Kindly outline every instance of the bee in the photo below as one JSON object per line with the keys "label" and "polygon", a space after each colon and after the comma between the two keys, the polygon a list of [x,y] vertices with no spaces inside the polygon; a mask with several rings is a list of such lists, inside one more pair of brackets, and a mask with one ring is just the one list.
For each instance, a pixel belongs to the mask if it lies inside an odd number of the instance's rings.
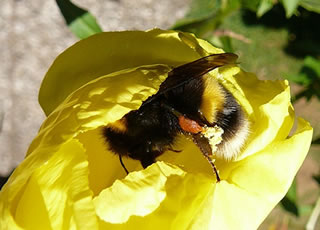
{"label": "bee", "polygon": [[[217,181],[221,180],[212,159],[213,154],[218,158],[229,160],[236,157],[240,152],[247,139],[249,131],[249,122],[242,108],[230,92],[225,88],[213,77],[208,74],[211,71],[216,68],[231,64],[235,64],[238,56],[232,53],[223,53],[221,54],[213,54],[174,68],[169,72],[166,80],[161,84],[158,92],[144,101],[139,109],[131,111],[119,120],[104,127],[103,132],[104,139],[109,145],[110,150],[119,156],[120,162],[125,171],[128,172],[122,161],[123,156],[139,160],[144,168],[154,163],[157,157],[168,151],[180,152],[173,148],[176,140],[179,134],[190,136],[211,165],[216,175]],[[210,144],[210,137],[204,135],[207,128],[217,127],[223,130],[222,139],[218,144],[214,153],[212,144]]]}

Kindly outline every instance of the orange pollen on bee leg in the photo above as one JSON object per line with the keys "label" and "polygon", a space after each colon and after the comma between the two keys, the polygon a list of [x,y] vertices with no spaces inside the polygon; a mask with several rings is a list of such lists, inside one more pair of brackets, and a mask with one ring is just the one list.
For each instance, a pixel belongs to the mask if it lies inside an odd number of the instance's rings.
{"label": "orange pollen on bee leg", "polygon": [[182,130],[183,130],[190,133],[196,134],[203,131],[203,128],[195,121],[185,117],[186,116],[179,116],[179,124]]}

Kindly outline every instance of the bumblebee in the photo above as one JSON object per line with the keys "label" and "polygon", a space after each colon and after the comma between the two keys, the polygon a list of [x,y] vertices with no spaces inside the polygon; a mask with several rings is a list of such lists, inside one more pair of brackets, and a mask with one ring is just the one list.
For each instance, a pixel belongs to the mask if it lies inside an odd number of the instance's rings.
{"label": "bumblebee", "polygon": [[[144,101],[139,109],[131,111],[119,120],[103,128],[103,134],[104,138],[108,143],[110,150],[119,156],[121,164],[127,173],[128,172],[122,161],[123,156],[129,157],[140,161],[143,167],[145,168],[154,163],[157,157],[167,151],[176,151],[173,147],[179,134],[190,136],[210,163],[216,175],[217,181],[221,180],[212,159],[213,153],[215,157],[230,160],[238,155],[248,136],[249,130],[249,122],[244,112],[239,104],[230,92],[221,85],[218,81],[207,73],[214,69],[230,64],[236,64],[237,55],[230,53],[223,53],[221,54],[213,54],[183,65],[177,67],[170,71],[166,80],[162,83],[158,92]],[[215,147],[211,142],[212,137],[206,134],[210,128],[218,128],[222,131],[221,140]]]}

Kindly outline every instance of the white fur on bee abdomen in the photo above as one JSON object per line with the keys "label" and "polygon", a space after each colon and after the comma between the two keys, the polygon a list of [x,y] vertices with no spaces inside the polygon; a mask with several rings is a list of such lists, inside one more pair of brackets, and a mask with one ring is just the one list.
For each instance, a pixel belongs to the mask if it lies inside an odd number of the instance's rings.
{"label": "white fur on bee abdomen", "polygon": [[218,149],[216,153],[215,154],[217,158],[221,158],[226,160],[228,161],[233,159],[237,157],[240,153],[244,145],[245,144],[250,132],[250,125],[248,120],[244,118],[241,122],[242,124],[240,125],[238,130],[232,136],[227,139],[223,139],[222,143],[218,145]]}

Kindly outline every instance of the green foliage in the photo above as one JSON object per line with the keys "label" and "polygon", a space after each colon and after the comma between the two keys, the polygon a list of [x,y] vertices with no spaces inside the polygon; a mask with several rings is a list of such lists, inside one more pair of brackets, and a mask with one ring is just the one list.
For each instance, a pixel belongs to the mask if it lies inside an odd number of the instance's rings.
{"label": "green foliage", "polygon": [[320,1],[318,0],[300,0],[300,5],[309,11],[314,11],[312,12],[320,13]]}
{"label": "green foliage", "polygon": [[309,56],[305,58],[303,67],[298,74],[292,74],[287,76],[288,79],[296,83],[304,86],[308,86],[313,83],[320,79],[320,61],[310,56]]}
{"label": "green foliage", "polygon": [[185,16],[185,17],[177,21],[175,25],[171,28],[173,29],[191,32],[199,36],[203,36],[209,31],[214,30],[219,22],[219,16],[221,5],[221,0],[192,0],[189,12]]}
{"label": "green foliage", "polygon": [[317,59],[310,56],[309,56],[304,59],[304,64],[299,73],[295,74],[289,74],[286,76],[289,80],[298,84],[304,86],[304,89],[299,93],[295,96],[295,100],[297,100],[305,96],[307,100],[309,100],[314,96],[316,96],[320,101],[320,60]]}
{"label": "green foliage", "polygon": [[222,0],[192,0],[191,4],[190,9],[183,19],[179,19],[176,23],[171,29],[186,31],[187,32],[191,32],[195,34],[199,37],[203,37],[209,40],[212,39],[214,40],[213,35],[211,32],[218,28],[223,21],[225,17],[226,17],[232,12],[240,8],[240,0],[228,0],[230,1]]}
{"label": "green foliage", "polygon": [[286,14],[287,18],[290,18],[294,13],[299,5],[300,0],[282,0],[283,5],[286,11]]}
{"label": "green foliage", "polygon": [[[320,13],[320,1],[318,0],[281,0],[280,2],[283,6],[285,9],[286,13],[286,17],[289,18],[294,15],[297,11],[298,7],[300,6],[310,11],[314,11],[315,12]],[[260,17],[262,16],[270,10],[271,10],[274,5],[278,4],[278,1],[272,0],[242,0],[242,7],[245,8],[249,9],[257,13],[257,16]]]}
{"label": "green foliage", "polygon": [[260,17],[270,10],[273,6],[273,1],[271,0],[262,0],[259,5],[259,6],[257,10],[257,16]]}
{"label": "green foliage", "polygon": [[219,36],[211,32],[217,29],[228,15],[236,10],[240,9],[240,0],[192,0],[190,7],[190,9],[183,19],[178,20],[172,28],[173,29],[180,30],[193,33],[200,37],[204,38],[212,43],[217,46],[222,47],[229,52],[233,52],[231,38],[225,35]]}
{"label": "green foliage", "polygon": [[233,52],[235,51],[232,45],[232,39],[228,36],[221,36],[220,39],[221,43],[221,47],[223,47],[226,52]]}
{"label": "green foliage", "polygon": [[193,24],[198,23],[211,18],[215,16],[220,7],[221,3],[219,0],[193,0],[191,3],[189,12],[185,15],[185,17],[177,21],[173,28],[178,28],[191,26]]}
{"label": "green foliage", "polygon": [[242,0],[242,8],[248,9],[252,11],[256,12],[257,16],[260,17],[272,8],[274,4],[274,1],[272,0]]}
{"label": "green foliage", "polygon": [[64,17],[66,22],[70,29],[78,38],[83,39],[97,33],[102,32],[102,30],[98,24],[97,23],[95,17],[86,10],[82,9],[75,5],[69,0],[56,0],[56,2],[61,12]]}
{"label": "green foliage", "polygon": [[[241,8],[244,9],[248,9],[255,12],[258,17],[262,16],[266,13],[273,8],[274,5],[278,4],[279,1],[271,0],[192,0],[189,11],[183,19],[179,20],[173,28],[177,29],[181,27],[188,26],[189,29],[190,24],[199,23],[199,22],[203,23],[204,21],[212,19],[212,17],[220,14],[224,11],[236,10]],[[310,11],[320,13],[320,0],[279,0],[285,9],[286,13],[286,17],[289,18],[296,13],[299,6],[300,6]],[[197,29],[194,25],[192,29]]]}
{"label": "green foliage", "polygon": [[[226,50],[232,50],[230,46],[232,42],[228,40],[231,36],[229,35],[214,34],[229,17],[240,10],[247,9],[255,13],[258,18],[262,17],[276,7],[280,8],[278,1],[270,0],[192,0],[190,8],[185,17],[177,21],[172,27],[172,29],[195,33],[199,37],[201,37]],[[320,11],[320,0],[282,0],[281,3],[285,11],[284,15],[288,18],[292,18],[296,14],[304,18],[308,18],[308,15],[305,15],[305,12],[298,13],[298,7],[300,6],[313,9],[313,11]],[[292,42],[298,49],[315,50],[320,50],[320,48],[314,49],[315,44],[312,42],[306,44],[298,33],[297,42]],[[307,33],[304,37],[309,37]]]}
{"label": "green foliage", "polygon": [[258,8],[261,0],[241,0],[242,8],[244,8],[248,9],[252,11],[257,11]]}
{"label": "green foliage", "polygon": [[284,209],[289,212],[295,215],[295,216],[299,216],[299,210],[297,204],[297,190],[296,192],[297,187],[296,182],[296,178],[293,182],[286,195],[282,200],[281,203]]}

